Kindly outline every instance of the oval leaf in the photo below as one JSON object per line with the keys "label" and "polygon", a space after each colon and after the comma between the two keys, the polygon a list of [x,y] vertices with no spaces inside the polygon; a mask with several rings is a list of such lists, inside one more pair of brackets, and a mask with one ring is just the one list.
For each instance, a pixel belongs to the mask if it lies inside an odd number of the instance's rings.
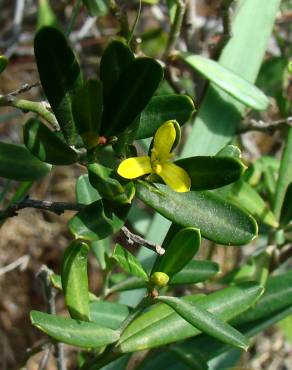
{"label": "oval leaf", "polygon": [[109,328],[114,330],[118,329],[122,322],[125,320],[129,313],[129,308],[125,305],[113,302],[101,301],[97,301],[90,304],[91,320],[96,323],[101,325],[105,325]]}
{"label": "oval leaf", "polygon": [[84,204],[88,205],[96,201],[101,199],[101,198],[98,192],[90,183],[88,177],[88,175],[82,175],[77,179],[76,184],[76,189],[75,187],[76,194],[76,198],[78,203]]}
{"label": "oval leaf", "polygon": [[69,228],[76,238],[79,238],[91,241],[103,239],[112,234],[120,230],[124,223],[130,206],[123,206],[118,208],[105,201],[99,200],[86,206],[73,217],[69,222]]}
{"label": "oval leaf", "polygon": [[218,339],[226,343],[242,349],[247,350],[249,345],[247,339],[239,332],[235,329],[207,311],[195,304],[189,303],[174,297],[160,296],[155,299],[167,304],[172,308],[183,318],[192,325],[197,328],[201,330],[205,333]]}
{"label": "oval leaf", "polygon": [[[119,350],[122,352],[130,352],[157,347],[163,345],[185,339],[199,334],[200,330],[195,328],[182,318],[168,306],[162,304],[151,308],[131,323],[122,334],[119,344]],[[249,282],[226,288],[205,297],[191,296],[184,298],[187,302],[195,303],[200,308],[208,311],[223,321],[228,321],[243,312],[253,304],[263,292],[263,288],[258,284]]]}
{"label": "oval leaf", "polygon": [[60,126],[67,142],[71,145],[75,144],[76,138],[76,133],[74,121],[72,113],[72,99],[76,90],[82,85],[82,77],[80,68],[77,60],[72,50],[62,32],[53,27],[46,26],[40,29],[37,33],[34,42],[34,48],[36,61],[41,82],[48,100]]}
{"label": "oval leaf", "polygon": [[204,281],[208,279],[216,274],[220,271],[219,265],[215,262],[204,260],[195,260],[189,262],[184,268],[172,277],[168,285],[172,286],[182,284],[193,284]]}
{"label": "oval leaf", "polygon": [[152,270],[152,274],[156,271],[163,272],[169,276],[170,278],[177,273],[182,270],[187,263],[191,261],[191,260],[197,252],[200,246],[201,240],[200,230],[193,228],[185,228],[176,233],[168,245],[165,247],[166,251],[164,255],[158,258]]}
{"label": "oval leaf", "polygon": [[148,281],[148,277],[140,262],[129,252],[122,247],[121,245],[117,244],[113,253],[112,257],[119,265],[121,267],[127,272],[132,275],[142,278],[143,280]]}
{"label": "oval leaf", "polygon": [[49,314],[37,311],[31,311],[30,315],[32,324],[33,325],[56,340],[72,345],[85,348],[91,348],[100,347],[117,341],[119,337],[118,333],[108,328],[103,327],[95,323],[80,321],[72,319]]}
{"label": "oval leaf", "polygon": [[229,157],[205,156],[198,156],[194,157],[186,158],[174,162],[181,167],[187,172],[191,179],[191,190],[203,190],[214,189],[237,181],[242,175],[246,168],[246,166],[238,159]]}
{"label": "oval leaf", "polygon": [[163,70],[159,63],[150,58],[139,58],[134,61],[122,72],[120,77],[112,89],[105,103],[102,121],[101,133],[106,136],[110,136],[122,133],[135,119],[138,116],[148,103],[156,90],[163,77]]}
{"label": "oval leaf", "polygon": [[160,126],[165,122],[169,120],[176,120],[182,126],[191,116],[194,110],[194,105],[192,100],[186,95],[172,95],[163,95],[155,96],[151,99],[149,103],[142,112],[140,116],[139,123],[139,127],[135,136],[137,140],[138,139],[142,139],[154,136],[155,133]]}
{"label": "oval leaf", "polygon": [[43,162],[38,159],[31,154],[25,147],[18,145],[7,143],[0,142],[0,176],[11,179],[19,181],[32,181],[37,180],[41,178],[47,174],[51,169],[51,165]]}
{"label": "oval leaf", "polygon": [[184,193],[178,193],[171,190],[168,186],[160,184],[155,184],[155,188],[140,181],[136,186],[136,193],[138,198],[156,210],[168,219],[183,227],[194,227],[200,229],[202,236],[217,243],[227,245],[240,245],[247,244],[257,236],[257,225],[254,219],[246,213],[237,207],[208,192],[191,191]]}
{"label": "oval leaf", "polygon": [[29,149],[31,153],[42,161],[52,164],[57,165],[67,165],[72,164],[76,162],[78,158],[77,153],[72,149],[58,137],[46,126],[36,119],[29,119],[26,123],[23,128],[23,134],[24,142],[25,146]]}
{"label": "oval leaf", "polygon": [[87,244],[77,241],[73,241],[66,249],[63,257],[61,277],[62,281],[62,287],[64,292],[66,304],[72,318],[84,321],[89,321],[89,293],[88,286],[87,263],[87,256],[89,251],[89,247]]}
{"label": "oval leaf", "polygon": [[182,55],[183,60],[193,68],[201,73],[201,74],[220,88],[244,104],[256,110],[264,110],[269,106],[269,101],[265,94],[254,85],[230,70],[218,63],[208,58],[203,57],[199,55],[195,55],[184,53]]}

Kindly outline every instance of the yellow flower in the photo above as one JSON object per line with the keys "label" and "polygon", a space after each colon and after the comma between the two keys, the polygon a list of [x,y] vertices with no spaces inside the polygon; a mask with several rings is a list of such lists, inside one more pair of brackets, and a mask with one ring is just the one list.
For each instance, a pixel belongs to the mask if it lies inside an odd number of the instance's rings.
{"label": "yellow flower", "polygon": [[176,130],[173,121],[167,121],[157,130],[154,137],[154,141],[150,156],[135,157],[129,158],[121,162],[117,170],[118,174],[123,177],[129,179],[134,179],[144,175],[153,173],[159,175],[168,186],[177,192],[186,192],[190,190],[191,184],[191,179],[184,169],[171,162],[172,155],[171,150],[176,138]]}

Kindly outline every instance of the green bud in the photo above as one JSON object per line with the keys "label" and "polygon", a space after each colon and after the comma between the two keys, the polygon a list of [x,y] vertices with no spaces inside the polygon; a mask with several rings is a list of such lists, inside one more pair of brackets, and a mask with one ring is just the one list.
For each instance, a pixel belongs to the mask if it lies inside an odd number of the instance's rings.
{"label": "green bud", "polygon": [[155,272],[155,273],[151,275],[150,280],[151,284],[152,284],[160,288],[163,287],[167,285],[169,280],[169,276],[163,272]]}

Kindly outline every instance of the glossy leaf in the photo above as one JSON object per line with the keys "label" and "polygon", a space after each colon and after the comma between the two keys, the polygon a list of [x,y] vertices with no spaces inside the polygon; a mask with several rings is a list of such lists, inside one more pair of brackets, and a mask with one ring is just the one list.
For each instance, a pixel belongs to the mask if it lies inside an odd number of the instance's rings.
{"label": "glossy leaf", "polygon": [[6,57],[1,55],[0,56],[0,74],[4,71],[8,64],[8,61]]}
{"label": "glossy leaf", "polygon": [[10,179],[20,181],[33,181],[38,180],[47,174],[51,169],[51,165],[43,162],[31,154],[29,150],[22,146],[8,143],[0,142],[0,176]]}
{"label": "glossy leaf", "polygon": [[236,99],[247,106],[257,110],[264,110],[268,107],[269,101],[265,94],[254,85],[249,82],[236,73],[217,62],[199,55],[195,55],[187,53],[182,53],[181,56],[186,63],[199,72],[210,81],[223,90],[234,97]]}
{"label": "glossy leaf", "polygon": [[121,267],[127,272],[130,274],[143,279],[143,280],[148,281],[148,277],[140,262],[136,259],[134,255],[133,255],[122,247],[121,245],[117,244],[115,248],[114,252],[111,258],[115,260],[118,264]]}
{"label": "glossy leaf", "polygon": [[120,230],[124,223],[129,209],[129,206],[116,207],[108,202],[100,200],[88,205],[74,216],[69,222],[69,228],[75,237],[91,241],[103,239],[112,234]]}
{"label": "glossy leaf", "polygon": [[193,228],[185,228],[176,233],[175,236],[171,239],[170,243],[165,246],[166,250],[165,254],[162,256],[157,258],[156,262],[152,270],[152,274],[156,271],[165,273],[171,278],[185,267],[192,259],[197,252],[200,246],[201,240],[200,230]]}
{"label": "glossy leaf", "polygon": [[291,182],[288,187],[283,201],[280,217],[280,224],[283,225],[287,225],[292,219],[292,205],[291,207],[292,201],[292,182]]}
{"label": "glossy leaf", "polygon": [[191,179],[192,184],[191,187],[192,190],[203,190],[214,189],[237,181],[242,175],[246,168],[246,167],[239,159],[228,157],[218,157],[198,156],[196,157],[185,158],[174,162],[179,166],[183,168],[187,172]]}
{"label": "glossy leaf", "polygon": [[85,5],[90,16],[103,16],[107,14],[109,10],[108,0],[83,0],[84,5]]}
{"label": "glossy leaf", "polygon": [[277,180],[276,192],[274,200],[273,209],[275,215],[277,219],[280,219],[281,211],[285,196],[287,192],[288,187],[292,182],[292,128],[290,127],[287,134],[285,146],[283,150],[280,167],[278,181]]}
{"label": "glossy leaf", "polygon": [[75,144],[76,138],[76,131],[72,111],[72,99],[76,90],[82,85],[82,76],[78,62],[72,50],[63,34],[54,27],[44,27],[37,32],[34,42],[35,57],[41,82],[48,100],[61,128],[65,138],[69,145]]}
{"label": "glossy leaf", "polygon": [[209,192],[197,192],[192,191],[184,193],[178,193],[173,191],[165,185],[155,184],[156,188],[150,187],[143,182],[139,182],[136,186],[136,193],[138,198],[170,220],[183,227],[194,227],[200,229],[202,236],[213,241],[220,244],[233,245],[241,245],[246,244],[255,238],[257,234],[257,225],[253,218],[238,208],[214,195]]}
{"label": "glossy leaf", "polygon": [[89,294],[88,285],[87,262],[87,257],[89,250],[89,248],[87,244],[77,241],[73,241],[66,249],[63,257],[61,277],[62,279],[62,285],[65,297],[65,302],[72,318],[75,319],[85,321],[89,321],[90,317],[89,308]]}
{"label": "glossy leaf", "polygon": [[151,99],[149,103],[142,112],[139,119],[139,127],[136,134],[136,139],[143,139],[148,137],[152,137],[160,126],[165,122],[169,120],[176,120],[182,126],[191,116],[194,110],[194,105],[192,100],[186,95],[172,95],[161,95],[155,96]]}
{"label": "glossy leaf", "polygon": [[[108,45],[103,54],[101,59],[100,66],[100,78],[103,84],[103,90],[105,101],[108,96],[121,76],[122,72],[135,60],[135,57],[131,50],[124,43],[120,41],[114,40]],[[110,104],[110,100],[108,103]]]}
{"label": "glossy leaf", "polygon": [[42,161],[55,165],[68,165],[77,162],[78,157],[76,152],[72,149],[57,136],[45,125],[36,119],[29,119],[26,123],[23,128],[23,134],[24,142],[25,146],[29,149],[31,153]]}
{"label": "glossy leaf", "polygon": [[108,136],[115,135],[123,132],[135,119],[147,105],[157,88],[163,77],[163,70],[159,63],[150,58],[139,58],[134,61],[121,73],[120,77],[109,94],[104,107],[101,131],[102,134]]}
{"label": "glossy leaf", "polygon": [[[122,352],[129,352],[157,347],[163,345],[191,337],[199,334],[201,331],[195,328],[183,319],[169,307],[163,304],[154,307],[133,321],[127,328],[122,335],[119,344],[119,350]],[[189,296],[183,299],[190,303],[195,303],[200,308],[208,311],[223,321],[228,321],[235,317],[252,305],[259,297],[263,291],[262,287],[255,283],[250,282],[226,288],[205,297]]]}
{"label": "glossy leaf", "polygon": [[89,180],[92,186],[97,189],[99,193],[103,198],[123,204],[131,204],[133,198],[135,194],[135,189],[133,183],[131,182],[126,183],[124,186],[115,178],[115,174],[112,169],[104,166],[98,163],[93,163],[88,166],[88,172]]}
{"label": "glossy leaf", "polygon": [[113,302],[104,301],[100,300],[92,303],[90,305],[91,320],[98,324],[114,330],[117,330],[123,321],[125,320],[129,313],[129,308],[125,305]]}
{"label": "glossy leaf", "polygon": [[72,345],[85,348],[91,348],[100,347],[117,341],[119,337],[118,333],[108,328],[103,327],[95,323],[81,321],[36,311],[31,311],[30,315],[32,324],[39,329],[56,340]]}
{"label": "glossy leaf", "polygon": [[92,79],[85,82],[81,88],[77,91],[74,97],[72,104],[72,109],[75,123],[76,127],[84,142],[86,147],[90,148],[94,147],[98,145],[99,131],[101,123],[102,112],[103,108],[102,87],[101,81],[96,80]]}
{"label": "glossy leaf", "polygon": [[239,348],[246,350],[248,349],[248,340],[239,332],[235,329],[207,311],[195,304],[189,303],[174,297],[160,296],[156,298],[159,301],[165,303],[171,307],[177,313],[184,319],[196,328],[201,330],[206,333],[224,342],[232,345]]}
{"label": "glossy leaf", "polygon": [[95,188],[90,184],[88,177],[88,175],[82,175],[77,179],[76,184],[76,198],[78,203],[89,205],[90,204],[101,199],[101,198],[99,194]]}
{"label": "glossy leaf", "polygon": [[220,271],[219,265],[214,262],[206,260],[193,260],[188,263],[184,268],[172,277],[169,283],[170,286],[184,284],[193,284],[204,281],[208,279],[216,274]]}
{"label": "glossy leaf", "polygon": [[242,180],[238,180],[235,184],[225,187],[221,189],[216,189],[214,193],[233,203],[239,207],[243,209],[249,213],[257,219],[262,222],[273,227],[277,227],[278,223],[273,213],[259,194],[249,184]]}

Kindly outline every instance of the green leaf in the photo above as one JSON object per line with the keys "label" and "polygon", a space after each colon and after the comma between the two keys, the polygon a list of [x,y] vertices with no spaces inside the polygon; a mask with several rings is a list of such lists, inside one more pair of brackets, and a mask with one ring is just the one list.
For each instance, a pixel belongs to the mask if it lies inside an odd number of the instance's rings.
{"label": "green leaf", "polygon": [[69,222],[69,228],[75,237],[91,241],[103,239],[112,234],[120,230],[122,226],[123,226],[129,210],[129,206],[124,206],[118,207],[106,201],[99,200],[86,206],[73,217]]}
{"label": "green leaf", "polygon": [[75,144],[76,140],[76,131],[72,111],[72,100],[75,92],[82,84],[82,77],[80,68],[77,60],[72,50],[63,34],[53,27],[44,27],[37,32],[34,42],[35,57],[41,82],[48,100],[61,128],[65,138],[69,145]]}
{"label": "green leaf", "polygon": [[89,250],[89,246],[86,244],[79,241],[73,241],[66,249],[63,257],[61,277],[62,279],[62,285],[65,297],[65,301],[71,316],[74,319],[85,321],[89,321],[90,318],[89,307],[88,274],[87,273],[87,257]]}
{"label": "green leaf", "polygon": [[88,165],[88,172],[89,180],[92,186],[97,189],[99,193],[103,198],[123,204],[131,204],[133,198],[135,194],[135,188],[132,182],[127,182],[123,187],[121,184],[115,177],[114,179],[115,174],[113,170],[100,164],[97,163],[93,163]]}
{"label": "green leaf", "polygon": [[129,308],[125,305],[113,302],[101,301],[97,301],[90,304],[91,320],[96,323],[107,327],[116,331],[124,320],[125,320],[129,313]]}
{"label": "green leaf", "polygon": [[208,370],[208,366],[203,357],[201,356],[199,351],[195,350],[191,353],[187,352],[180,348],[176,346],[172,346],[170,350],[173,353],[187,366],[191,368],[193,370]]}
{"label": "green leaf", "polygon": [[59,22],[57,17],[52,8],[50,4],[50,0],[38,0],[39,6],[38,5],[37,22],[37,29],[39,29],[45,26],[51,26],[56,28],[60,28]]}
{"label": "green leaf", "polygon": [[209,192],[192,191],[184,193],[178,193],[171,190],[168,186],[160,184],[155,184],[156,188],[148,185],[140,181],[136,186],[136,193],[138,198],[170,220],[183,227],[194,227],[200,229],[202,236],[217,243],[227,245],[240,245],[247,244],[257,236],[257,224],[253,218],[237,207],[223,200]]}
{"label": "green leaf", "polygon": [[80,175],[76,182],[76,198],[78,203],[89,205],[90,204],[101,199],[100,195],[99,194],[95,188],[90,184],[88,177],[88,175]]}
{"label": "green leaf", "polygon": [[[129,325],[122,335],[119,344],[119,350],[122,352],[130,352],[157,347],[163,345],[185,339],[199,334],[200,330],[195,328],[183,319],[169,307],[163,304],[150,308],[148,311],[137,318]],[[200,308],[208,311],[223,321],[228,321],[243,312],[255,302],[263,292],[263,288],[255,283],[250,282],[226,288],[205,297],[191,296],[184,298],[186,302],[195,303]]]}
{"label": "green leaf", "polygon": [[1,55],[0,56],[0,74],[4,71],[8,64],[8,61],[6,57]]}
{"label": "green leaf", "polygon": [[142,139],[146,138],[151,137],[155,134],[156,130],[165,122],[169,120],[175,120],[181,125],[188,121],[192,114],[194,110],[194,105],[192,100],[186,95],[176,95],[161,95],[155,96],[151,99],[149,103],[142,112],[140,116],[139,122],[139,126],[138,130],[136,134],[136,139]]}
{"label": "green leaf", "polygon": [[[120,41],[114,40],[108,45],[103,54],[101,59],[100,66],[100,78],[103,84],[103,88],[104,98],[106,101],[108,96],[121,76],[123,72],[135,59],[135,57],[131,50],[124,43]],[[108,104],[110,104],[110,100],[108,100]]]}
{"label": "green leaf", "polygon": [[51,169],[51,165],[48,164],[41,161],[32,155],[25,147],[18,145],[8,143],[0,142],[0,176],[14,180],[21,181],[33,181],[38,180],[46,175]]}
{"label": "green leaf", "polygon": [[72,149],[57,136],[45,125],[36,119],[29,119],[26,123],[23,128],[23,134],[24,142],[25,146],[29,149],[31,153],[42,161],[55,165],[68,165],[77,162],[78,158],[77,153]]}
{"label": "green leaf", "polygon": [[237,146],[231,145],[227,145],[224,147],[217,153],[216,154],[217,157],[229,157],[241,159],[241,151]]}
{"label": "green leaf", "polygon": [[169,284],[170,286],[184,284],[193,284],[204,281],[216,274],[220,271],[219,265],[214,262],[206,260],[195,260],[189,262],[185,267],[171,278]]}
{"label": "green leaf", "polygon": [[124,249],[121,245],[117,244],[115,248],[114,252],[111,258],[115,260],[119,265],[121,267],[127,272],[130,274],[143,279],[143,280],[148,281],[148,277],[147,274],[140,263],[131,253]]}
{"label": "green leaf", "polygon": [[187,53],[182,53],[181,56],[186,63],[199,72],[210,81],[242,103],[251,108],[258,110],[264,110],[269,106],[269,101],[265,94],[255,86],[231,70],[212,60],[199,55],[194,55]]}
{"label": "green leaf", "polygon": [[174,162],[179,166],[183,168],[187,172],[191,179],[191,190],[203,190],[214,189],[234,182],[240,178],[247,167],[238,159],[229,157],[205,156],[198,156],[196,157],[185,158]]}
{"label": "green leaf", "polygon": [[184,268],[191,260],[197,252],[200,246],[201,240],[200,230],[193,228],[185,228],[176,233],[175,236],[171,239],[170,243],[165,246],[166,251],[164,255],[160,257],[158,257],[154,266],[151,273],[152,274],[156,271],[163,272],[169,276],[169,278],[176,274]]}
{"label": "green leaf", "polygon": [[101,131],[102,134],[106,136],[116,135],[123,132],[135,119],[147,105],[157,88],[163,77],[163,70],[159,63],[150,58],[139,58],[134,61],[121,73],[120,77],[109,94],[104,107]]}
{"label": "green leaf", "polygon": [[[266,50],[267,43],[270,37],[279,8],[280,0],[270,0],[263,9],[262,0],[240,0],[236,2],[235,15],[232,24],[232,37],[224,48],[219,59],[220,64],[238,74],[249,82],[254,83],[263,60]],[[231,140],[235,133],[245,111],[246,107],[231,96],[224,92],[218,87],[211,85],[208,88],[194,122],[194,127],[188,138],[182,153],[183,156],[206,155],[213,155]]]}
{"label": "green leaf", "polygon": [[216,194],[239,207],[243,209],[260,221],[268,225],[273,227],[277,227],[278,223],[273,213],[259,194],[249,184],[242,180],[238,180],[235,184],[225,187],[221,189],[217,189],[213,192]]}
{"label": "green leaf", "polygon": [[101,82],[97,80],[92,79],[85,82],[82,86],[76,93],[73,100],[72,105],[72,109],[75,123],[76,127],[84,142],[86,147],[90,148],[94,147],[98,145],[99,131],[101,123],[102,112],[103,106],[102,87]]}
{"label": "green leaf", "polygon": [[231,326],[226,323],[202,308],[195,304],[189,303],[174,297],[160,296],[155,299],[167,304],[184,319],[196,328],[197,328],[210,335],[224,342],[232,345],[239,348],[246,350],[248,349],[248,340],[239,332]]}
{"label": "green leaf", "polygon": [[291,208],[292,200],[292,182],[291,182],[288,187],[283,201],[280,217],[280,224],[285,226],[286,225],[292,220],[292,206]]}
{"label": "green leaf", "polygon": [[108,1],[106,0],[83,0],[83,2],[90,16],[103,16],[107,14],[109,10],[108,3]]}
{"label": "green leaf", "polygon": [[39,329],[56,340],[72,345],[85,348],[91,348],[100,347],[117,341],[119,337],[118,333],[110,329],[101,326],[95,323],[75,320],[45,313],[37,311],[31,311],[30,315],[32,324]]}
{"label": "green leaf", "polygon": [[288,186],[292,183],[292,128],[290,127],[287,134],[285,146],[283,150],[280,167],[278,181],[277,180],[276,192],[274,200],[273,209],[275,215],[277,219],[280,219],[281,211],[286,193],[287,193]]}

